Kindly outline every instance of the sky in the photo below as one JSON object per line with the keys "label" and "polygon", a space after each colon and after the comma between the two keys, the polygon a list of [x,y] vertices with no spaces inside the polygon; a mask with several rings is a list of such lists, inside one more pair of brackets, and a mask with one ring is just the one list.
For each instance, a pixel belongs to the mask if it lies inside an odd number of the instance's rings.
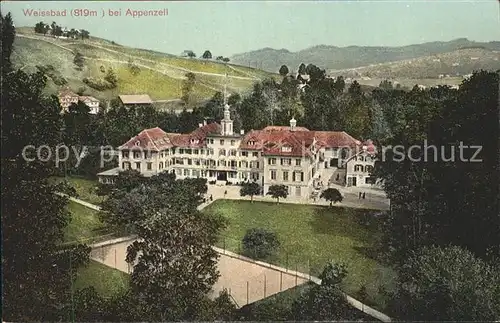
{"label": "sky", "polygon": [[[382,0],[362,1],[331,0],[327,1],[178,1],[171,2],[115,1],[106,2],[76,1],[1,1],[2,15],[11,12],[16,26],[34,26],[36,22],[43,21],[49,23],[53,21],[68,28],[87,29],[91,35],[111,40],[123,45],[156,50],[177,55],[188,48],[200,56],[207,48],[215,56],[227,56],[268,47],[296,51],[322,44],[342,47],[351,45],[366,46],[399,46],[434,41],[447,41],[458,38],[466,38],[477,41],[500,41],[500,9],[498,0],[451,1],[447,0],[400,0],[386,1]],[[47,10],[67,10],[67,17],[37,17],[26,15],[24,9]],[[153,10],[168,9],[168,16],[157,16],[136,18],[125,15],[128,10]],[[97,17],[78,17],[69,15],[73,9],[97,10]],[[122,16],[108,16],[109,10],[121,10]]]}

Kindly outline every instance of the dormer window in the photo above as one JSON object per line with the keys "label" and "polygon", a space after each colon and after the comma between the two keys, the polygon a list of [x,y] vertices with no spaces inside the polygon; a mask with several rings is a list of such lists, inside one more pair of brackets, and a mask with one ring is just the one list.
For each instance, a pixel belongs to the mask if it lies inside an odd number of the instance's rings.
{"label": "dormer window", "polygon": [[292,147],[288,146],[283,146],[282,148],[281,146],[281,151],[284,152],[290,152],[292,151]]}
{"label": "dormer window", "polygon": [[139,146],[140,145],[140,141],[136,141],[135,144],[135,146]]}
{"label": "dormer window", "polygon": [[247,143],[252,146],[255,145],[255,141],[251,140]]}

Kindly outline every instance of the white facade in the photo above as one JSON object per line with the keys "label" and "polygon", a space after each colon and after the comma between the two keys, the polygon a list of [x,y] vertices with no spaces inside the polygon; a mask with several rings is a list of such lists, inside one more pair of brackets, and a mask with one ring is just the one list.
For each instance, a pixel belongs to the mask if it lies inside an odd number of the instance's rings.
{"label": "white facade", "polygon": [[346,166],[346,186],[367,187],[365,188],[376,187],[380,187],[381,184],[380,181],[373,176],[374,167],[375,159],[375,154],[365,150],[352,157],[347,161]]}
{"label": "white facade", "polygon": [[[177,178],[206,178],[209,184],[233,185],[248,181],[254,181],[262,186],[262,193],[266,195],[271,185],[287,185],[290,196],[308,198],[314,190],[313,186],[320,176],[321,172],[327,168],[351,167],[349,155],[343,154],[340,146],[357,146],[359,142],[344,132],[314,132],[296,125],[296,120],[292,119],[289,127],[267,127],[261,130],[253,130],[246,134],[235,134],[229,112],[229,106],[225,105],[224,117],[219,124],[200,124],[198,129],[189,134],[168,134],[158,128],[144,130],[119,148],[119,167],[99,174],[100,181],[105,183],[112,181],[112,177],[122,171],[133,168],[148,177],[166,171],[175,173]],[[364,160],[363,165],[373,165],[372,161]]]}

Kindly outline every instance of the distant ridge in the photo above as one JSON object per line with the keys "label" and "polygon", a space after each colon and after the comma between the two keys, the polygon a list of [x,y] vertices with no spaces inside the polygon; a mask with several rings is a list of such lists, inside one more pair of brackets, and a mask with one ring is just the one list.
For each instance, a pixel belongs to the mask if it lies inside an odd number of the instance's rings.
{"label": "distant ridge", "polygon": [[500,51],[500,41],[480,42],[471,41],[466,38],[459,38],[449,41],[437,41],[397,47],[383,46],[354,46],[340,47],[321,44],[302,50],[296,52],[292,52],[286,49],[274,49],[269,47],[245,53],[237,54],[230,58],[232,62],[240,65],[260,68],[272,72],[277,72],[282,64],[287,65],[291,71],[296,71],[301,62],[307,64],[312,63],[324,69],[337,70],[360,67],[375,64],[391,62],[411,59],[450,52],[466,48],[480,48],[495,51]]}

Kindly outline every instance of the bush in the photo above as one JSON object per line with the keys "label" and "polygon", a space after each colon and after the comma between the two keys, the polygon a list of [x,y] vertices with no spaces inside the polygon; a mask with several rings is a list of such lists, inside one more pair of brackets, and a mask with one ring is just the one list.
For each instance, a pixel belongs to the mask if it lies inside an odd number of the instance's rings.
{"label": "bush", "polygon": [[82,81],[87,85],[90,87],[99,91],[103,91],[108,89],[112,89],[116,87],[117,86],[110,83],[105,80],[101,79],[88,78],[84,78]]}
{"label": "bush", "polygon": [[51,78],[56,85],[61,86],[67,84],[67,80],[58,73],[52,65],[36,65],[36,68],[50,78]]}
{"label": "bush", "polygon": [[255,259],[262,260],[274,255],[279,247],[280,243],[276,234],[265,229],[259,228],[248,229],[242,240],[243,247],[243,251],[244,255]]}

